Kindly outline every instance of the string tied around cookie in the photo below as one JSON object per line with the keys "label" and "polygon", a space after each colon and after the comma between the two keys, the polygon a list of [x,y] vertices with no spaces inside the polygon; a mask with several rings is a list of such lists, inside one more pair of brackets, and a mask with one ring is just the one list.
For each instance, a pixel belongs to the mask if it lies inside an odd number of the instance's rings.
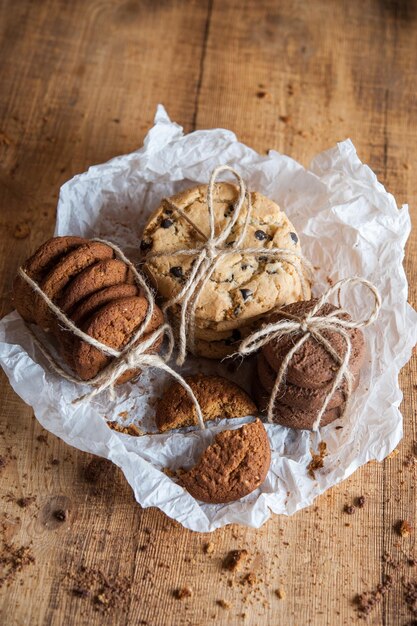
{"label": "string tied around cookie", "polygon": [[[35,344],[42,353],[53,371],[69,381],[78,384],[85,384],[95,388],[90,392],[74,400],[75,404],[84,401],[89,401],[103,391],[108,390],[112,399],[114,398],[114,387],[118,378],[128,371],[134,369],[143,369],[153,367],[165,371],[177,380],[187,392],[195,407],[199,426],[204,430],[205,425],[200,405],[191,388],[181,375],[169,366],[166,362],[171,358],[174,347],[174,338],[171,326],[166,322],[153,332],[145,335],[147,326],[151,319],[154,309],[154,296],[145,279],[139,273],[133,264],[123,253],[119,247],[108,241],[97,238],[93,240],[103,243],[112,248],[116,256],[128,266],[134,277],[136,284],[142,289],[148,303],[147,311],[144,318],[126,345],[122,350],[118,350],[103,343],[81,330],[46,294],[36,282],[20,267],[18,271],[19,275],[45,303],[58,319],[62,327],[108,356],[113,358],[109,364],[93,378],[85,381],[67,371],[60,365],[51,352],[39,339],[29,325],[25,325]],[[160,338],[167,337],[167,347],[164,356],[146,353]]]}
{"label": "string tied around cookie", "polygon": [[[251,195],[247,190],[244,180],[238,172],[229,165],[220,165],[214,169],[210,177],[207,193],[207,205],[209,221],[209,235],[205,234],[193,220],[184,211],[168,198],[164,199],[165,204],[187,222],[201,240],[201,244],[193,248],[182,249],[173,251],[154,253],[148,253],[145,258],[145,262],[156,258],[176,256],[191,256],[195,257],[189,274],[179,292],[163,304],[162,311],[167,312],[177,304],[180,304],[179,340],[177,361],[177,365],[182,365],[186,359],[187,344],[192,352],[194,347],[195,323],[196,311],[200,297],[220,261],[226,257],[234,254],[251,255],[261,255],[266,257],[277,258],[291,265],[294,269],[300,281],[304,298],[310,292],[306,277],[311,276],[312,270],[311,265],[300,252],[274,247],[243,247],[243,243],[246,236],[252,213]],[[215,182],[221,172],[230,172],[238,180],[238,196],[233,206],[233,211],[230,218],[216,236],[214,201]],[[243,222],[241,233],[233,242],[226,242],[241,214],[246,199],[247,209]]]}
{"label": "string tied around cookie", "polygon": [[[312,430],[317,432],[323,416],[330,401],[344,378],[347,383],[347,397],[341,417],[345,414],[347,404],[352,392],[353,377],[349,368],[349,363],[352,351],[352,342],[348,331],[355,328],[360,329],[368,326],[376,320],[381,306],[381,299],[377,288],[369,281],[360,277],[350,277],[338,281],[323,294],[309,311],[301,318],[283,311],[282,314],[284,319],[269,323],[243,340],[237,353],[244,356],[254,353],[271,341],[278,341],[285,335],[301,334],[287,354],[280,365],[268,403],[267,418],[269,423],[273,422],[274,407],[277,396],[285,379],[286,372],[293,356],[311,336],[324,347],[339,366],[336,375],[313,424]],[[362,320],[344,319],[347,313],[341,306],[340,298],[342,287],[347,286],[361,285],[366,287],[373,297],[373,304],[372,309],[368,317]],[[323,335],[323,331],[329,331],[334,332],[341,336],[345,344],[345,349],[343,357],[338,354],[330,343]],[[336,292],[340,308],[325,315],[320,315],[320,310],[329,299]],[[281,314],[280,310],[273,313]]]}

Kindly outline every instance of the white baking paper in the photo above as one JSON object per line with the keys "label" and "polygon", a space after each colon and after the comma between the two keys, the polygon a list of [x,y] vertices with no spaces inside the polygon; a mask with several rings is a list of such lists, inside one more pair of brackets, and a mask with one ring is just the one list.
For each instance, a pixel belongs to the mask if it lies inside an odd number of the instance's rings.
{"label": "white baking paper", "polygon": [[[360,386],[354,394],[347,418],[321,429],[320,437],[326,442],[329,455],[314,481],[307,475],[311,447],[317,448],[318,436],[273,425],[267,426],[272,452],[272,462],[268,477],[260,489],[239,501],[224,505],[200,504],[161,470],[191,465],[214,435],[228,424],[224,422],[206,432],[194,431],[133,437],[112,431],[104,419],[120,419],[120,412],[146,430],[153,430],[153,403],[168,379],[155,369],[141,376],[140,382],[119,387],[117,400],[112,403],[105,393],[92,403],[72,404],[72,400],[89,390],[69,383],[50,371],[15,311],[0,322],[0,362],[15,391],[31,406],[42,426],[76,448],[108,458],[121,468],[142,507],[156,506],[191,530],[207,532],[232,522],[259,528],[273,514],[290,514],[311,504],[315,497],[352,474],[359,467],[372,459],[383,460],[402,438],[401,391],[398,385],[398,372],[407,361],[417,340],[417,314],[407,303],[407,283],[402,264],[405,244],[411,228],[407,205],[398,209],[394,197],[386,191],[370,168],[360,162],[352,142],[348,140],[317,156],[308,170],[289,157],[272,151],[265,157],[239,142],[231,131],[220,129],[197,131],[184,136],[182,128],[170,120],[161,105],[141,150],[93,167],[64,184],[60,192],[55,233],[104,237],[117,243],[135,260],[144,222],[161,199],[197,183],[207,183],[214,166],[228,164],[239,170],[251,190],[258,190],[278,202],[296,226],[305,254],[317,268],[315,293],[326,289],[331,281],[356,274],[367,278],[379,288],[383,300],[378,322],[365,330],[369,358],[362,369]],[[250,366],[245,364],[232,374],[224,365],[189,358],[185,371],[219,371],[245,384]],[[344,301],[354,316],[365,316],[372,302],[357,288]]]}

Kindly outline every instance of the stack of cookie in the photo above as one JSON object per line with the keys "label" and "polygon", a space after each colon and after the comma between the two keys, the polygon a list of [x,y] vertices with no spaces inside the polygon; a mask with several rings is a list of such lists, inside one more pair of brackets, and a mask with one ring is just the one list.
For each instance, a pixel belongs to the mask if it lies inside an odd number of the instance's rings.
{"label": "stack of cookie", "polygon": [[[22,266],[26,274],[39,285],[43,292],[82,330],[99,341],[119,351],[126,345],[145,317],[148,305],[147,301],[138,288],[127,264],[116,258],[113,248],[101,242],[68,236],[52,238],[43,244]],[[36,324],[46,331],[52,332],[57,338],[62,356],[81,379],[86,380],[94,378],[112,359],[96,348],[76,337],[62,326],[44,301],[19,274],[13,283],[13,298],[15,307],[26,322]],[[163,322],[163,315],[156,306],[153,315],[146,329],[147,334],[156,330]],[[125,382],[138,373],[130,371],[121,376],[117,382]],[[162,343],[162,337],[150,349],[150,353],[158,352]]]}
{"label": "stack of cookie", "polygon": [[[323,345],[310,336],[290,360],[285,376],[274,405],[274,422],[290,428],[311,430],[319,412],[331,388],[339,366]],[[299,332],[269,342],[263,346],[257,357],[258,384],[255,389],[260,407],[266,408],[281,365],[288,352],[302,336]],[[349,366],[354,381],[353,388],[357,387],[359,380],[359,372],[364,356],[364,336],[359,328],[346,329],[350,337],[352,348]],[[334,393],[321,420],[320,425],[324,426],[332,422],[342,414],[347,396],[347,383],[344,379],[342,384]],[[308,302],[294,303],[283,308],[279,314],[271,317],[271,323],[285,318],[285,313],[297,318],[303,318],[307,312],[313,308],[317,300],[313,299]],[[346,350],[346,344],[342,336],[335,331],[323,330],[322,335],[331,345],[339,357],[343,358]],[[318,312],[317,316],[327,316],[338,308],[327,302]],[[348,320],[352,319],[345,313],[339,317]]]}
{"label": "stack of cookie", "polygon": [[[220,359],[236,351],[240,340],[254,330],[260,319],[275,308],[310,297],[310,284],[300,261],[296,256],[290,262],[264,255],[260,251],[259,255],[236,252],[222,258],[200,296],[195,311],[195,354],[214,359]],[[153,214],[145,227],[141,244],[145,270],[163,300],[167,301],[180,292],[191,272],[195,256],[176,253],[181,250],[199,248],[204,240],[195,228],[171,206],[176,205],[192,221],[205,236],[209,236],[209,215],[207,205],[207,185],[200,185],[170,198],[170,202],[163,201]],[[240,248],[279,248],[297,253],[301,252],[298,235],[290,221],[277,204],[259,193],[251,193],[252,213],[245,237]],[[238,194],[237,186],[227,183],[215,184],[214,205],[216,236],[223,230],[230,220]],[[246,202],[225,244],[234,243],[242,232],[247,208]],[[171,310],[173,327],[178,327],[180,309],[180,304]]]}

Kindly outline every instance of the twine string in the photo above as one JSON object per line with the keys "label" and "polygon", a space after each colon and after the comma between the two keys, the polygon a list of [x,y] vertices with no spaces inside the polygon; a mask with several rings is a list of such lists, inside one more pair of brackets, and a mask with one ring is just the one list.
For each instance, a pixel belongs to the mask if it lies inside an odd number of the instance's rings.
{"label": "twine string", "polygon": [[[177,256],[191,256],[195,257],[190,273],[185,282],[178,292],[164,304],[163,311],[167,312],[180,302],[179,341],[177,363],[181,366],[185,361],[187,346],[193,351],[194,347],[195,323],[196,311],[200,297],[220,261],[224,258],[233,254],[250,255],[259,255],[269,257],[279,258],[293,267],[300,281],[304,299],[309,291],[305,274],[310,278],[312,274],[312,267],[300,252],[274,247],[270,248],[260,247],[242,247],[249,226],[252,213],[251,195],[247,190],[244,180],[238,172],[228,165],[222,165],[215,168],[210,177],[207,193],[207,205],[209,220],[209,235],[207,236],[184,211],[169,199],[164,200],[171,210],[175,212],[187,222],[202,241],[195,248],[146,254],[145,261],[164,257]],[[217,236],[215,230],[214,194],[216,180],[221,172],[231,172],[238,182],[238,196],[233,206],[232,215]],[[247,209],[240,235],[232,243],[225,243],[240,216],[246,199]]]}
{"label": "twine string", "polygon": [[[348,402],[351,396],[353,383],[353,377],[348,366],[352,352],[352,343],[349,333],[350,329],[367,327],[375,321],[381,308],[381,299],[377,288],[369,281],[360,277],[349,277],[341,280],[331,287],[321,296],[310,310],[301,317],[277,311],[282,314],[283,319],[268,324],[243,340],[239,348],[238,354],[245,356],[257,351],[271,341],[279,341],[283,336],[301,333],[301,337],[297,339],[294,345],[288,352],[280,365],[268,403],[267,414],[268,422],[273,423],[275,402],[285,378],[288,367],[293,357],[311,336],[322,345],[338,365],[338,371],[315,419],[312,427],[312,431],[317,431],[329,403],[334,394],[344,379],[347,383],[346,399],[341,417],[345,414]],[[373,306],[369,315],[361,320],[347,320],[342,317],[347,314],[343,308],[331,312],[327,315],[317,315],[324,304],[328,302],[330,297],[336,293],[340,305],[341,289],[346,286],[362,285],[368,289],[373,297]],[[323,331],[335,332],[341,337],[345,344],[345,349],[343,357],[338,354],[330,343],[323,335]]]}

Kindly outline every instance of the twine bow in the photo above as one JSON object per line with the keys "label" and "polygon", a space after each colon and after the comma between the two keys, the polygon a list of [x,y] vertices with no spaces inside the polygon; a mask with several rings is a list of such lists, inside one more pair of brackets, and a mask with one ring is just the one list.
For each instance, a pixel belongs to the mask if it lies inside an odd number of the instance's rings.
{"label": "twine bow", "polygon": [[[313,307],[301,318],[282,312],[286,319],[268,324],[242,341],[238,353],[242,355],[249,355],[271,341],[279,341],[283,336],[297,333],[302,335],[286,355],[278,371],[268,404],[267,415],[268,422],[273,422],[274,407],[277,395],[284,380],[287,369],[292,358],[307,340],[312,337],[325,348],[339,366],[337,373],[313,424],[312,431],[318,430],[321,420],[334,393],[345,378],[347,383],[347,400],[341,417],[345,414],[347,403],[351,395],[353,378],[349,368],[349,362],[352,350],[352,344],[348,329],[363,328],[373,323],[377,318],[381,305],[381,299],[378,291],[374,285],[364,278],[352,277],[341,280],[331,287],[321,296]],[[340,308],[326,315],[318,315],[321,308],[329,299],[332,294],[337,293],[338,301],[340,307],[340,293],[344,285],[364,285],[372,294],[374,298],[374,306],[368,318],[360,321],[341,319],[347,312]],[[322,331],[333,331],[343,338],[346,346],[344,356],[340,357],[331,344],[323,335]]]}
{"label": "twine bow", "polygon": [[[146,255],[145,261],[163,257],[182,255],[195,257],[190,273],[180,291],[165,303],[162,309],[165,313],[177,304],[181,302],[179,332],[179,342],[177,364],[182,365],[186,357],[187,341],[192,352],[194,347],[195,323],[195,313],[200,296],[215,270],[218,264],[223,258],[237,253],[247,255],[260,255],[268,257],[278,257],[282,260],[292,265],[298,275],[303,291],[303,298],[308,292],[308,286],[301,267],[296,260],[303,266],[307,273],[311,275],[311,267],[301,253],[280,248],[253,247],[247,248],[241,247],[246,235],[252,213],[251,197],[240,174],[228,165],[222,165],[215,168],[210,177],[207,194],[207,204],[209,220],[209,236],[205,234],[184,211],[169,199],[165,199],[165,203],[185,220],[202,240],[201,244],[194,248]],[[217,236],[215,230],[214,193],[214,185],[219,174],[226,171],[231,173],[238,179],[239,195],[234,204],[231,218]],[[247,202],[247,210],[240,235],[233,242],[225,243],[241,213],[245,198]]]}
{"label": "twine bow", "polygon": [[[143,337],[154,310],[154,295],[144,279],[116,244],[100,239],[94,240],[105,244],[113,249],[117,257],[123,261],[130,269],[133,274],[136,283],[143,291],[148,303],[147,311],[145,317],[127,344],[121,351],[100,342],[77,327],[57,305],[46,295],[38,284],[20,266],[18,273],[30,286],[35,293],[45,302],[50,310],[56,315],[62,326],[87,343],[114,359],[92,379],[84,381],[66,371],[56,360],[50,351],[38,338],[31,328],[27,325],[27,329],[33,340],[55,372],[70,382],[86,384],[95,387],[91,392],[74,400],[74,403],[92,399],[107,388],[114,399],[114,386],[118,378],[127,371],[132,369],[154,367],[165,371],[175,378],[185,389],[190,397],[196,409],[198,422],[201,429],[206,429],[200,406],[191,388],[181,375],[167,365],[174,347],[174,339],[171,327],[166,323],[162,324],[158,329]],[[168,345],[164,356],[145,353],[159,338],[164,336],[168,337]]]}

